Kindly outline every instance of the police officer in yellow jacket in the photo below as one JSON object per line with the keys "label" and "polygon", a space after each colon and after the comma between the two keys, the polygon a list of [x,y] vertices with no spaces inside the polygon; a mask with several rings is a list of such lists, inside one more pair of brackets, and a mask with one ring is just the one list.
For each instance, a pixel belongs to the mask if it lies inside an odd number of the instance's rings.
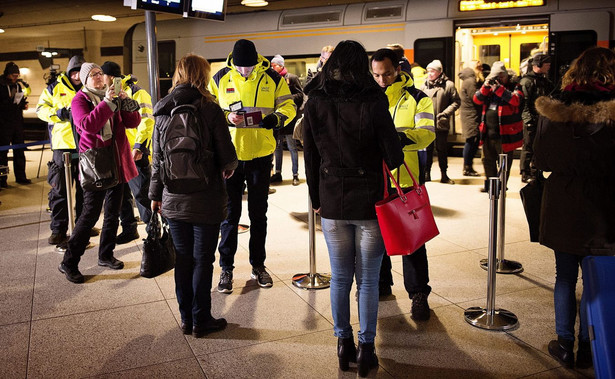
{"label": "police officer in yellow jacket", "polygon": [[101,67],[105,83],[112,86],[114,78],[121,78],[122,90],[132,99],[138,101],[140,108],[141,122],[137,128],[126,129],[126,135],[132,149],[132,156],[138,171],[138,176],[124,184],[124,193],[120,216],[122,231],[117,237],[116,244],[124,244],[139,238],[137,227],[137,220],[134,215],[133,206],[133,195],[142,221],[147,225],[151,217],[151,202],[148,197],[148,193],[151,173],[151,167],[149,159],[152,134],[155,123],[152,110],[152,102],[150,94],[137,85],[137,79],[131,75],[122,75],[120,65],[111,61],[105,61]]}
{"label": "police officer in yellow jacket", "polygon": [[[433,107],[432,100],[424,93],[416,88],[411,77],[401,70],[397,56],[391,49],[386,48],[376,51],[371,59],[372,70],[374,78],[384,91],[389,101],[389,110],[392,116],[402,144],[404,153],[404,158],[414,176],[419,179],[419,162],[417,151],[426,148],[435,138]],[[405,288],[412,300],[411,317],[416,320],[421,321],[429,319],[430,313],[427,298],[432,288],[428,284],[428,265],[425,244],[415,252],[402,258]],[[379,290],[381,296],[386,296],[391,294],[392,279],[390,258],[386,254],[383,259],[380,276]],[[402,187],[410,187],[414,184],[405,169],[398,169],[392,174],[401,173],[399,182]]]}
{"label": "police officer in yellow jacket", "polygon": [[[67,237],[66,233],[68,229],[68,208],[63,157],[64,152],[77,153],[77,135],[74,130],[71,115],[71,102],[76,93],[82,86],[79,76],[81,66],[85,61],[83,57],[75,55],[70,59],[66,72],[59,75],[56,81],[50,84],[40,95],[36,110],[38,118],[53,125],[51,132],[51,147],[53,152],[52,159],[48,164],[48,182],[51,187],[48,195],[51,212],[51,221],[50,225],[51,235],[48,239],[49,244],[56,245],[61,244],[66,241]],[[75,203],[76,219],[81,213],[83,202],[83,193],[78,179],[78,158],[72,158],[71,163],[71,170],[76,192]]]}
{"label": "police officer in yellow jacket", "polygon": [[270,62],[257,53],[254,43],[248,40],[242,39],[236,42],[232,51],[227,60],[227,66],[216,73],[210,82],[209,90],[217,99],[227,118],[233,143],[236,149],[239,164],[233,176],[226,180],[228,199],[228,217],[221,225],[221,240],[219,245],[221,273],[218,291],[222,293],[232,293],[232,273],[237,244],[238,226],[241,214],[243,186],[247,183],[250,224],[249,258],[252,268],[252,278],[256,280],[261,287],[271,287],[274,283],[265,269],[268,196],[272,158],[276,145],[273,130],[281,128],[291,122],[297,113],[287,82],[270,67]]}

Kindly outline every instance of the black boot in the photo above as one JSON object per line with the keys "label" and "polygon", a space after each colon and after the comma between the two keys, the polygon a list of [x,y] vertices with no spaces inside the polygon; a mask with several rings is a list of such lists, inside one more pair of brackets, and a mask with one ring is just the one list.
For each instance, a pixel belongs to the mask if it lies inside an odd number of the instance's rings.
{"label": "black boot", "polygon": [[578,347],[576,363],[576,367],[580,369],[587,369],[592,367],[593,365],[591,349],[590,341],[580,341],[579,339]]}
{"label": "black boot", "polygon": [[464,165],[463,174],[463,176],[470,176],[474,177],[479,176],[478,172],[475,171],[471,165]]}
{"label": "black boot", "polygon": [[553,357],[565,367],[570,369],[574,368],[574,355],[573,353],[574,341],[566,340],[558,336],[558,339],[550,341],[548,348],[549,353]]}
{"label": "black boot", "polygon": [[447,171],[442,171],[441,174],[441,178],[440,183],[449,184],[455,184],[455,182],[451,179],[448,176],[446,172]]}
{"label": "black boot", "polygon": [[358,373],[360,377],[366,377],[368,374],[370,369],[374,368],[378,366],[378,359],[375,352],[375,348],[374,343],[359,343],[359,345],[357,357]]}
{"label": "black boot", "polygon": [[489,191],[489,182],[490,184],[489,180],[486,180],[484,181],[484,185],[481,189],[480,187],[480,192],[488,193]]}
{"label": "black boot", "polygon": [[347,371],[349,368],[349,362],[356,363],[357,355],[356,347],[354,343],[353,336],[348,338],[338,338],[338,342],[337,351],[339,363],[339,368],[343,371]]}

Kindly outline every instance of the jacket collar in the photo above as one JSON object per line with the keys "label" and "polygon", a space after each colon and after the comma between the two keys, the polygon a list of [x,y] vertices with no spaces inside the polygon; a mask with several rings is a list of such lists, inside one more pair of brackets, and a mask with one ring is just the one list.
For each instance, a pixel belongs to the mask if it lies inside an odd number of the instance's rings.
{"label": "jacket collar", "polygon": [[583,104],[579,102],[575,102],[567,104],[560,100],[551,98],[546,96],[542,96],[537,99],[535,105],[538,113],[555,122],[590,123],[598,123],[615,122],[615,97],[609,100],[597,102],[593,104]]}

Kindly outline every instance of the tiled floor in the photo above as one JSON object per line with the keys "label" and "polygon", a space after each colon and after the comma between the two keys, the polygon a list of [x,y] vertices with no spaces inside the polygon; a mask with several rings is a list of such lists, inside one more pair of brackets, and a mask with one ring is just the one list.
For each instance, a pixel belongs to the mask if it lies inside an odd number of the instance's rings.
{"label": "tiled floor", "polygon": [[[81,285],[70,284],[57,269],[61,256],[46,241],[50,233],[47,200],[46,166],[41,167],[41,178],[36,178],[41,151],[27,151],[28,173],[35,183],[23,187],[9,178],[10,188],[0,191],[0,347],[0,378],[64,378],[98,377],[152,378],[157,377],[206,378],[348,378],[356,376],[356,367],[345,373],[338,370],[328,290],[299,290],[291,284],[293,274],[309,271],[307,220],[307,185],[292,187],[289,156],[285,156],[284,182],[274,187],[278,191],[270,197],[268,216],[267,265],[276,283],[271,289],[260,289],[251,278],[247,254],[248,234],[240,234],[235,273],[235,290],[230,296],[213,292],[213,314],[227,318],[229,327],[202,340],[181,334],[172,271],[153,280],[138,276],[142,244],[141,240],[117,247],[116,256],[126,262],[126,268],[118,272],[97,267],[96,247],[87,251],[80,265],[87,282]],[[395,283],[392,296],[380,302],[377,347],[381,366],[369,376],[383,378],[456,378],[495,377],[573,378],[593,377],[593,370],[577,371],[564,369],[548,355],[546,345],[554,336],[553,304],[554,262],[552,251],[530,241],[518,192],[521,185],[515,160],[509,187],[506,216],[506,258],[520,261],[526,270],[518,275],[497,275],[496,307],[510,310],[519,317],[519,328],[506,332],[487,331],[470,326],[463,317],[465,307],[486,306],[486,273],[478,264],[487,254],[489,197],[479,191],[483,179],[461,177],[461,158],[450,158],[449,175],[458,182],[454,185],[439,184],[436,166],[433,170],[435,181],[427,185],[441,234],[428,244],[432,317],[428,322],[416,323],[409,316],[411,302],[404,290],[399,257],[393,258]],[[321,232],[316,232],[317,271],[329,272],[328,256]],[[49,160],[50,151],[43,152],[42,162]],[[359,328],[355,308],[351,320]],[[220,269],[216,267],[213,280],[216,284]],[[246,215],[241,222],[250,223]]]}

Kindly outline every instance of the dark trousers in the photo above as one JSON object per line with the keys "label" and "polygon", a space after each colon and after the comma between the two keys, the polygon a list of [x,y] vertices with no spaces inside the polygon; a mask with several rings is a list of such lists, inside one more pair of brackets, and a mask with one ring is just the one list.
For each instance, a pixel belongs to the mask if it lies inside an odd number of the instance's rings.
{"label": "dark trousers", "polygon": [[228,197],[228,217],[221,225],[221,240],[219,245],[220,259],[220,265],[223,270],[232,270],[234,266],[234,258],[238,243],[238,226],[242,210],[242,196],[245,182],[247,184],[248,196],[247,202],[250,221],[249,259],[252,267],[263,267],[266,257],[266,251],[265,246],[267,230],[267,222],[268,194],[272,164],[272,154],[248,161],[239,161],[239,164],[232,177],[226,180],[226,186]]}
{"label": "dark trousers", "polygon": [[[482,161],[485,172],[485,175],[487,179],[498,176],[499,154],[503,154],[502,149],[501,140],[498,138],[491,138],[487,135],[483,143],[482,154]],[[513,151],[505,153],[507,154],[507,181],[509,177],[513,159]]]}
{"label": "dark trousers", "polygon": [[98,255],[100,260],[109,260],[113,257],[113,253],[116,243],[116,236],[119,223],[119,216],[123,194],[123,186],[121,183],[105,191],[84,191],[84,200],[83,209],[81,215],[78,219],[72,234],[68,242],[68,248],[64,255],[63,262],[67,267],[76,268],[88,244],[91,230],[97,222],[104,204],[104,218],[103,225],[100,236],[100,245]]}
{"label": "dark trousers", "polygon": [[206,325],[211,319],[211,293],[213,270],[213,264],[215,260],[215,254],[220,228],[220,224],[194,224],[167,218],[176,251],[176,260],[174,276],[176,287],[176,294],[182,321],[196,325]]}
{"label": "dark trousers", "polygon": [[[48,194],[49,206],[51,210],[51,219],[50,228],[53,234],[63,234],[67,233],[69,220],[68,215],[68,207],[65,169],[63,156],[64,152],[75,153],[77,150],[54,150],[49,167],[47,180],[51,187]],[[78,179],[79,163],[78,158],[71,160],[71,181],[75,188],[75,223],[82,211],[83,205],[83,191]]]}
{"label": "dark trousers", "polygon": [[448,131],[436,131],[436,136],[435,141],[430,144],[426,149],[427,153],[426,168],[426,172],[430,173],[433,162],[434,146],[438,157],[438,161],[441,172],[446,173],[448,165],[447,154],[447,145]]}
{"label": "dark trousers", "polygon": [[[404,286],[410,298],[417,293],[421,293],[430,294],[431,288],[428,284],[429,280],[427,254],[425,245],[423,245],[412,254],[408,255],[402,257],[402,261],[404,282]],[[389,256],[385,253],[380,272],[380,285],[393,285],[391,269],[392,269],[391,260]]]}
{"label": "dark trousers", "polygon": [[[18,126],[1,125],[0,134],[0,146],[15,145],[24,143],[23,125],[16,127]],[[26,164],[25,153],[25,149],[13,149],[13,172],[17,181],[25,180],[27,178],[25,170]],[[0,151],[0,165],[8,166],[8,151]],[[0,182],[6,183],[8,177],[0,177]],[[4,117],[4,115],[0,115],[0,117]]]}
{"label": "dark trousers", "polygon": [[124,184],[124,195],[120,215],[120,221],[123,231],[136,231],[137,225],[137,221],[133,210],[135,201],[137,206],[141,220],[147,225],[152,215],[151,206],[151,202],[148,197],[149,186],[151,173],[151,168],[147,154],[143,155],[142,159],[135,162],[138,174],[135,178],[131,179],[128,184]]}
{"label": "dark trousers", "polygon": [[464,166],[473,167],[473,159],[479,147],[480,139],[478,135],[468,138],[467,137],[463,150],[463,154]]}
{"label": "dark trousers", "polygon": [[532,162],[534,152],[533,151],[533,145],[537,130],[537,127],[534,125],[527,126],[529,125],[524,124],[523,131],[523,138],[524,136],[522,151],[520,157],[520,168],[521,174],[536,176],[536,169],[533,167]]}

